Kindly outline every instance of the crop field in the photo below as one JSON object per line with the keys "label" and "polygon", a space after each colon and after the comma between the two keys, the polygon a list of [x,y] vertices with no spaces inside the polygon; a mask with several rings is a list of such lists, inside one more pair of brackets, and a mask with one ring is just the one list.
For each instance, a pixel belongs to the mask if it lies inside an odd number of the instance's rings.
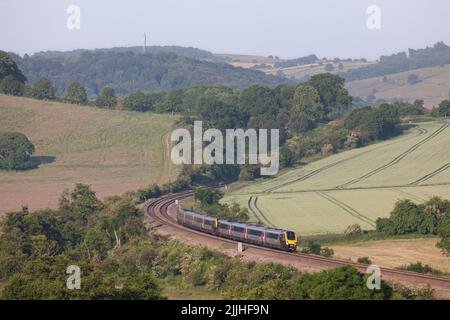
{"label": "crop field", "polygon": [[74,184],[79,182],[91,184],[100,197],[119,194],[153,182],[164,182],[171,178],[165,173],[175,174],[175,170],[167,170],[164,166],[163,136],[172,128],[174,117],[167,115],[150,114],[98,109],[91,107],[73,105],[0,95],[0,131],[16,131],[24,133],[35,146],[36,151],[32,158],[40,165],[35,169],[20,171],[0,171],[0,213],[20,209],[22,205],[28,205],[31,210],[55,206],[64,188],[72,188]]}
{"label": "crop field", "polygon": [[325,70],[325,65],[329,64],[333,65],[334,69],[330,73],[346,72],[347,70],[363,67],[374,63],[372,62],[347,62],[343,61],[341,62],[343,67],[341,70],[338,68],[339,64],[332,61],[325,61],[321,63],[323,64],[313,63],[315,64],[301,65],[283,68],[277,68],[269,69],[265,71],[268,74],[272,74],[274,75],[280,72],[289,78],[302,79],[306,76],[311,76],[322,73],[329,72]]}
{"label": "crop field", "polygon": [[[437,105],[443,100],[449,98],[450,92],[450,65],[446,65],[441,67],[436,67],[424,68],[388,75],[385,82],[382,77],[376,77],[357,81],[347,82],[346,86],[351,95],[360,97],[364,99],[370,94],[374,94],[377,99],[383,99],[387,101],[399,100],[408,101],[413,101],[416,99],[423,99],[426,107],[430,108]],[[416,74],[419,78],[420,82],[413,85],[407,84],[407,79],[409,74]]]}
{"label": "crop field", "polygon": [[304,235],[312,235],[332,233],[342,233],[349,224],[358,223],[364,229],[374,229],[376,218],[388,216],[397,200],[406,198],[418,203],[428,199],[434,195],[450,198],[450,150],[450,126],[445,122],[429,122],[417,124],[399,137],[362,148],[345,151],[288,171],[272,179],[263,179],[239,188],[231,188],[224,199],[225,202],[236,202],[249,208],[253,221],[259,221],[268,225],[293,229]]}

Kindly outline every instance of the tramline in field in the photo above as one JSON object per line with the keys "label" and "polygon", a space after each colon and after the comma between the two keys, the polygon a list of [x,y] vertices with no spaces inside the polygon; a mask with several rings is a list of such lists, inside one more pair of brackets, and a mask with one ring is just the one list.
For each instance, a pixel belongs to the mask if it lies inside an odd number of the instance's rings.
{"label": "tramline in field", "polygon": [[297,243],[297,234],[292,231],[281,229],[270,228],[247,224],[232,222],[179,208],[177,215],[177,222],[182,225],[199,231],[238,241],[251,243],[266,247],[274,248],[290,252],[296,251]]}

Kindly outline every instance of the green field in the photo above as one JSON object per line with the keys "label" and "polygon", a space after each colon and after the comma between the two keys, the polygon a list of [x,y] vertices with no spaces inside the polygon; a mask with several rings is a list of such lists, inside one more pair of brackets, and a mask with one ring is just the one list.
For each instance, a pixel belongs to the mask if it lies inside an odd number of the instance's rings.
{"label": "green field", "polygon": [[170,178],[167,173],[174,174],[176,170],[167,170],[166,168],[170,161],[164,161],[162,137],[172,128],[174,116],[166,115],[107,110],[90,107],[73,105],[0,95],[0,131],[17,131],[26,134],[36,148],[33,160],[41,163],[38,168],[19,172],[0,171],[0,213],[20,209],[21,205],[28,205],[31,210],[56,206],[59,195],[64,188],[72,188],[76,182],[90,183],[101,197],[118,194],[131,190],[135,190],[142,185],[154,182],[164,182]]}
{"label": "green field", "polygon": [[450,153],[450,127],[447,123],[430,122],[418,124],[399,137],[362,148],[345,151],[285,172],[275,178],[260,180],[240,188],[230,188],[223,201],[234,202],[249,207],[253,221],[258,221],[274,226],[293,229],[304,235],[311,235],[343,232],[348,225],[358,223],[365,229],[374,229],[376,218],[388,216],[397,200],[407,198],[417,202],[422,202],[435,194],[450,199]]}
{"label": "green field", "polygon": [[322,64],[314,63],[314,64],[291,66],[293,67],[280,68],[276,68],[265,70],[266,73],[275,75],[281,72],[285,77],[292,78],[302,80],[306,76],[311,76],[322,73],[326,73],[325,66],[327,64],[333,64],[334,70],[330,72],[336,74],[339,72],[345,72],[352,69],[363,67],[374,63],[372,62],[347,62],[343,61],[341,62],[343,67],[340,71],[338,67],[339,64],[332,61],[322,61]]}

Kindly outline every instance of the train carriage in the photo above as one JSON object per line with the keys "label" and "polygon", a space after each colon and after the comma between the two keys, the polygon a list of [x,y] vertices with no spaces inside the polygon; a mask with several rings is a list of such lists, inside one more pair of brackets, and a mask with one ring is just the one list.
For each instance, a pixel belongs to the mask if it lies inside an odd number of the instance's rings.
{"label": "train carriage", "polygon": [[242,223],[232,222],[214,217],[209,216],[195,212],[186,210],[179,208],[177,215],[177,222],[182,225],[194,229],[226,238],[238,241],[251,243],[267,247],[279,249],[287,251],[295,251],[296,249],[298,239],[295,232],[282,229],[271,228]]}

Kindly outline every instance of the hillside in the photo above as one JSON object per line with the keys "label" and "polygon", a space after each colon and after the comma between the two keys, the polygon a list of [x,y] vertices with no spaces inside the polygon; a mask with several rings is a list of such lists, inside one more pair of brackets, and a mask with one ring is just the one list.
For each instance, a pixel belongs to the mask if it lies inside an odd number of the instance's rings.
{"label": "hillside", "polygon": [[[424,105],[428,108],[438,105],[442,100],[450,98],[450,64],[443,66],[424,68],[387,75],[384,81],[382,77],[376,77],[357,81],[347,82],[346,86],[352,96],[358,96],[365,100],[369,95],[373,94],[376,99],[382,99],[388,101],[400,100],[412,102],[417,99],[424,99]],[[412,74],[418,75],[419,82],[412,85],[407,82],[408,76]]]}
{"label": "hillside", "polygon": [[[196,48],[191,47],[171,46],[146,46],[145,49],[145,53],[152,54],[169,53],[173,53],[177,55],[192,59],[210,61],[219,61],[223,60],[216,56],[212,53],[208,51]],[[89,52],[132,52],[138,54],[144,52],[143,46],[135,46],[131,47],[119,47],[95,49],[94,50],[80,49],[69,51],[46,51],[35,53],[32,57],[46,58],[69,57],[79,57],[82,53]]]}
{"label": "hillside", "polygon": [[261,180],[239,189],[231,190],[224,201],[235,201],[248,207],[252,213],[254,221],[261,221],[266,224],[281,227],[294,229],[304,235],[310,235],[332,233],[341,233],[351,224],[358,223],[365,229],[374,229],[376,218],[388,216],[397,200],[407,198],[420,203],[435,195],[450,198],[450,162],[450,128],[447,123],[430,122],[418,124],[406,133],[394,139],[337,154],[288,171],[273,179]]}
{"label": "hillside", "polygon": [[101,197],[123,193],[149,183],[167,181],[170,177],[163,177],[164,172],[169,172],[163,166],[163,147],[162,138],[171,128],[175,117],[167,115],[106,110],[95,108],[0,95],[0,131],[18,131],[26,134],[37,149],[32,159],[39,164],[39,168],[17,172],[0,171],[0,212],[20,209],[22,205],[27,205],[33,210],[57,204],[59,194],[66,188],[73,188],[74,184],[80,182],[91,184]]}
{"label": "hillside", "polygon": [[[339,62],[329,61],[325,61],[327,62],[306,64],[294,66],[284,67],[274,67],[269,69],[263,70],[268,74],[276,75],[281,74],[286,77],[295,79],[300,80],[305,80],[314,75],[322,73],[329,72],[335,74],[341,74],[350,70],[359,68],[373,64],[375,62],[349,61],[343,61]],[[325,66],[329,64],[333,66],[333,70],[329,71],[325,70]],[[340,64],[342,64],[342,69],[338,69]]]}
{"label": "hillside", "polygon": [[47,77],[53,82],[57,95],[65,95],[67,89],[71,82],[77,80],[86,88],[88,95],[97,95],[104,86],[112,86],[118,94],[122,95],[137,91],[154,92],[167,91],[186,87],[203,85],[216,86],[225,86],[235,88],[241,88],[256,84],[274,86],[287,82],[285,78],[267,75],[260,71],[238,68],[226,63],[218,63],[198,60],[178,55],[174,53],[135,53],[131,51],[111,51],[93,50],[71,55],[53,54],[44,55],[38,54],[23,58],[13,54],[14,59],[30,83],[33,84],[42,77]]}

